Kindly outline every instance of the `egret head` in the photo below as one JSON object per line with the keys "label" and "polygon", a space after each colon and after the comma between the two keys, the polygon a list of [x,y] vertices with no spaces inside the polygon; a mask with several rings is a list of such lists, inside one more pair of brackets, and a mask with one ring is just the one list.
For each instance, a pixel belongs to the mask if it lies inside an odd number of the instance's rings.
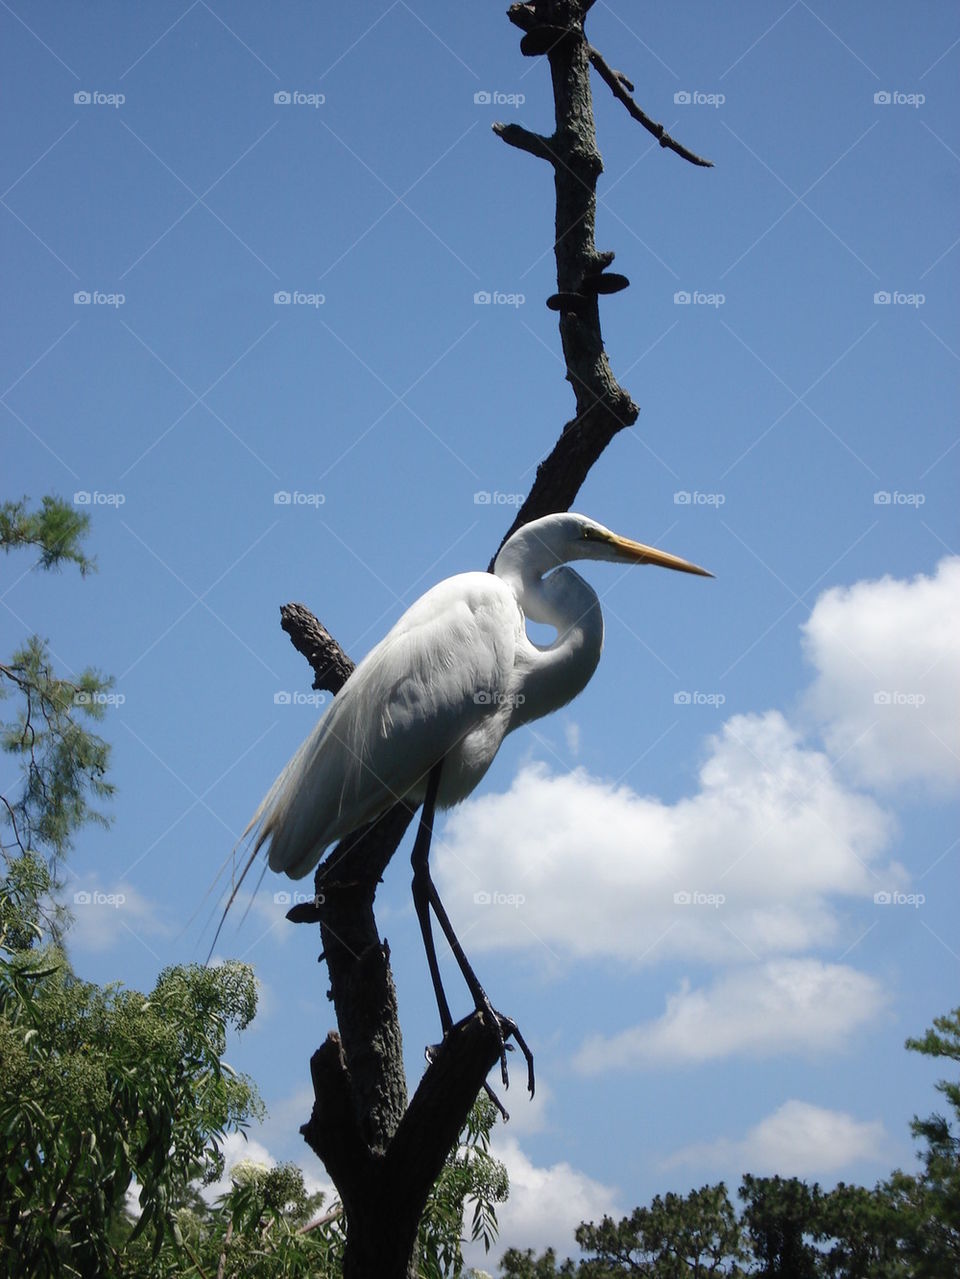
{"label": "egret head", "polygon": [[710,572],[691,562],[653,547],[618,535],[589,517],[570,512],[549,515],[524,526],[506,544],[504,551],[515,541],[522,540],[524,551],[542,562],[542,570],[580,559],[635,564],[649,564],[697,575],[712,577]]}

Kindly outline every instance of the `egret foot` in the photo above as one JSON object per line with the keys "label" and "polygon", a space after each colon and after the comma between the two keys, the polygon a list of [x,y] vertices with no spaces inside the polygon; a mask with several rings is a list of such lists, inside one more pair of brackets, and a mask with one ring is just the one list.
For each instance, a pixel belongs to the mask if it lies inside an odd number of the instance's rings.
{"label": "egret foot", "polygon": [[[515,1022],[511,1019],[498,1014],[501,1026],[505,1031],[505,1038],[512,1037],[521,1051],[527,1063],[528,1075],[527,1087],[532,1100],[535,1093],[535,1080],[533,1058],[531,1051]],[[513,1045],[505,1043],[505,1048],[513,1051]]]}
{"label": "egret foot", "polygon": [[[492,1017],[492,1023],[496,1027],[500,1048],[501,1076],[505,1090],[509,1085],[506,1062],[506,1052],[514,1050],[514,1045],[506,1041],[512,1036],[516,1041],[526,1059],[528,1070],[528,1089],[532,1099],[535,1089],[534,1069],[532,1053],[514,1021],[493,1009],[486,999],[486,1006],[478,1009],[489,1023],[488,1010]],[[489,1083],[485,1081],[484,1088],[488,1096],[501,1114],[505,1122],[509,1120],[509,1114]]]}
{"label": "egret foot", "polygon": [[513,1045],[506,1041],[511,1037],[515,1040],[526,1060],[528,1071],[528,1089],[532,1098],[535,1091],[535,1080],[532,1054],[516,1023],[510,1018],[496,1011],[493,1007],[482,988],[478,985],[475,994],[477,1009],[488,1023],[495,1028],[500,1051],[501,1075],[504,1088],[509,1088],[506,1053],[513,1050]]}

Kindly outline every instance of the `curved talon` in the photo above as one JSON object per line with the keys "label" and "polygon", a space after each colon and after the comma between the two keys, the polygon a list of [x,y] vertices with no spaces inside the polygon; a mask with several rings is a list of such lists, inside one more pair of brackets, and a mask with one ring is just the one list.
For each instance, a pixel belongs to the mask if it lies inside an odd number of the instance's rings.
{"label": "curved talon", "polygon": [[514,1045],[506,1042],[510,1036],[514,1038],[526,1061],[528,1070],[528,1090],[532,1099],[535,1093],[535,1076],[532,1052],[514,1020],[494,1010],[488,999],[485,998],[483,1007],[477,1010],[486,1015],[488,1010],[493,1016],[497,1030],[500,1049],[501,1075],[505,1089],[509,1088],[506,1058],[506,1052],[514,1050]]}
{"label": "curved talon", "polygon": [[484,1081],[484,1090],[503,1118],[504,1122],[509,1122],[510,1116],[508,1112],[490,1085]]}
{"label": "curved talon", "polygon": [[[533,1056],[515,1022],[510,1018],[498,1013],[491,1008],[495,1021],[501,1050],[500,1054],[502,1078],[506,1089],[510,1086],[506,1071],[506,1052],[514,1050],[514,1045],[505,1041],[509,1035],[515,1038],[526,1060],[528,1068],[528,1088],[531,1098],[535,1095],[535,1084]],[[505,1122],[509,1120],[509,1115],[502,1103],[488,1083],[484,1082],[484,1089],[503,1117]],[[480,1007],[481,1014],[485,1014],[488,1009]]]}
{"label": "curved talon", "polygon": [[[533,1059],[533,1055],[517,1025],[512,1019],[499,1014],[502,1025],[506,1027],[507,1035],[513,1037],[525,1058],[528,1069],[528,1090],[532,1099],[535,1093],[535,1079]],[[508,1050],[513,1050],[513,1045],[505,1044]]]}
{"label": "curved talon", "polygon": [[[506,1041],[509,1036],[515,1038],[526,1060],[528,1068],[528,1088],[532,1099],[535,1089],[533,1056],[515,1022],[510,1018],[497,1012],[485,997],[485,1006],[478,1007],[476,1011],[488,1022],[487,1013],[492,1014],[492,1024],[496,1028],[500,1051],[501,1073],[505,1089],[509,1087],[506,1064],[506,1053],[516,1050],[513,1044]],[[484,1081],[483,1088],[505,1122],[509,1122],[510,1114],[489,1083]],[[424,1050],[425,1059],[432,1064],[439,1052],[442,1044],[427,1044]]]}
{"label": "curved talon", "polygon": [[509,1019],[504,1017],[496,1011],[483,991],[479,988],[479,996],[477,1000],[477,1009],[493,1027],[497,1034],[502,1083],[505,1089],[509,1089],[509,1082],[506,1057],[507,1046],[504,1034],[504,1026],[512,1025]]}

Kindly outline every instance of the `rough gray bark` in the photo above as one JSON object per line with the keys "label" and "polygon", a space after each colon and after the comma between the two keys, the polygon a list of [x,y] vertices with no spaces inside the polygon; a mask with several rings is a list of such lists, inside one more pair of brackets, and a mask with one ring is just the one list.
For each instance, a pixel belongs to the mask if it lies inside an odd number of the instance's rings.
{"label": "rough gray bark", "polygon": [[[289,912],[295,922],[319,922],[339,1034],[331,1032],[310,1061],[315,1100],[312,1115],[300,1131],[325,1165],[342,1198],[347,1225],[344,1279],[403,1279],[410,1274],[418,1224],[431,1188],[499,1052],[496,1036],[478,1013],[457,1024],[439,1045],[408,1106],[402,1044],[388,945],[379,938],[373,907],[377,885],[414,814],[401,802],[370,826],[339,844],[316,869],[316,900]],[[524,32],[521,53],[548,58],[555,103],[555,130],[548,138],[516,124],[494,124],[494,131],[508,144],[552,164],[555,172],[557,293],[547,303],[557,311],[567,376],[575,394],[576,414],[564,427],[506,536],[531,519],[569,508],[589,470],[619,430],[635,422],[639,409],[615,379],[603,346],[598,298],[625,287],[628,281],[607,271],[615,255],[595,246],[596,185],[603,164],[596,142],[589,71],[591,63],[632,116],[665,146],[696,165],[709,165],[672,139],[633,103],[627,78],[612,69],[586,41],[582,25],[593,0],[536,0],[511,6],[507,17]],[[282,625],[314,670],[314,688],[338,693],[354,664],[306,607],[293,603],[282,608]]]}

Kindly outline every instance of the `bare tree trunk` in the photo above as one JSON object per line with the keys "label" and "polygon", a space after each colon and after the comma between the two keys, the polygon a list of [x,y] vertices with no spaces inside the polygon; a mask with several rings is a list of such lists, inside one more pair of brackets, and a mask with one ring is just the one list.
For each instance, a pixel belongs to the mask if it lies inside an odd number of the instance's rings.
{"label": "bare tree trunk", "polygon": [[[319,922],[339,1032],[331,1032],[309,1062],[315,1097],[312,1115],[300,1132],[323,1162],[342,1199],[346,1221],[345,1279],[405,1279],[415,1273],[412,1260],[419,1222],[430,1191],[500,1050],[495,1033],[477,1012],[454,1026],[441,1043],[408,1105],[396,996],[386,944],[379,937],[373,907],[377,884],[415,813],[400,803],[371,825],[339,844],[316,869],[316,902],[292,908],[294,922]],[[634,423],[640,411],[613,376],[602,342],[598,298],[626,287],[629,281],[607,271],[615,255],[595,247],[596,184],[603,167],[595,136],[590,79],[591,64],[631,115],[666,147],[699,166],[709,165],[674,141],[631,100],[631,83],[587,43],[582,24],[594,0],[536,0],[511,6],[507,17],[522,30],[521,53],[548,58],[555,103],[555,131],[546,137],[516,124],[495,123],[494,130],[509,145],[552,164],[555,171],[557,292],[546,304],[557,311],[567,376],[575,394],[576,414],[564,427],[507,535],[531,519],[569,508],[590,469],[619,430]],[[338,693],[354,665],[308,609],[293,603],[281,609],[283,627],[314,669],[314,688]]]}

